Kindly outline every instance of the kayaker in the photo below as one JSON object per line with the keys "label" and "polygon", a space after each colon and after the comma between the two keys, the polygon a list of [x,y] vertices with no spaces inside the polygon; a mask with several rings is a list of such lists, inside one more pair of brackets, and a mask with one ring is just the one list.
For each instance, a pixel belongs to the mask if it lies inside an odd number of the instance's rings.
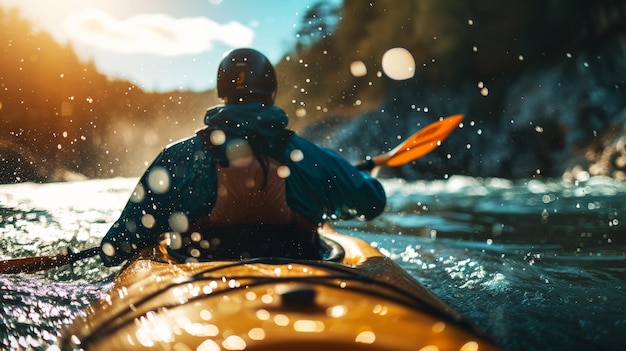
{"label": "kayaker", "polygon": [[187,261],[203,261],[215,259],[272,256],[312,259],[320,258],[320,242],[317,228],[328,220],[357,217],[372,219],[384,210],[386,198],[382,185],[367,173],[357,169],[335,152],[318,146],[286,129],[288,118],[285,112],[274,104],[277,88],[277,82],[274,68],[265,56],[254,49],[243,48],[230,51],[220,63],[217,75],[217,94],[225,103],[209,109],[204,118],[206,126],[191,136],[166,147],[144,173],[117,221],[111,227],[101,242],[101,258],[106,266],[118,265],[135,255],[138,250],[157,243],[166,236],[169,254]]}

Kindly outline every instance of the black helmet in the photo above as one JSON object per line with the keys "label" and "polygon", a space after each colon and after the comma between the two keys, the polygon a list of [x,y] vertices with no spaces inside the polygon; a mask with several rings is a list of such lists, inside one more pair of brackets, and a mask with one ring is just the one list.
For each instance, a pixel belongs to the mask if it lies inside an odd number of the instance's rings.
{"label": "black helmet", "polygon": [[217,80],[217,92],[219,98],[227,98],[233,102],[243,102],[255,99],[259,99],[272,101],[277,88],[277,82],[275,72],[273,66],[265,56],[256,50],[247,48],[243,48],[233,50],[226,55],[221,62],[218,69]]}

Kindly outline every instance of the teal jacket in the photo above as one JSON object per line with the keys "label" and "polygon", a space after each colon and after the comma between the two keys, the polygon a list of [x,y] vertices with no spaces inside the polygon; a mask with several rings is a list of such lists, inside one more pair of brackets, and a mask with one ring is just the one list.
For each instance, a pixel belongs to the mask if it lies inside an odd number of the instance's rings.
{"label": "teal jacket", "polygon": [[[330,219],[356,216],[371,219],[383,212],[386,202],[385,193],[380,183],[366,172],[360,171],[335,152],[318,146],[286,130],[288,117],[280,107],[256,103],[217,106],[207,111],[205,118],[206,128],[194,135],[166,147],[144,173],[119,218],[112,226],[103,239],[101,245],[101,259],[106,266],[119,265],[140,249],[156,243],[161,233],[176,231],[176,225],[172,220],[172,214],[183,214],[190,218],[209,213],[215,204],[217,193],[217,180],[216,163],[221,160],[206,141],[210,131],[221,130],[227,139],[239,138],[250,142],[254,148],[288,166],[290,173],[286,180],[286,199],[289,207],[314,223],[321,223]],[[299,150],[303,156],[294,161],[290,156],[294,150]]]}

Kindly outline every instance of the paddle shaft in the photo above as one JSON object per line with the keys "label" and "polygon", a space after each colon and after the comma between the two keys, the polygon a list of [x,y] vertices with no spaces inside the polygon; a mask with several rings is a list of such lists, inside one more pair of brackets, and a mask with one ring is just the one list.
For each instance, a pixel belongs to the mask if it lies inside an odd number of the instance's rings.
{"label": "paddle shaft", "polygon": [[75,253],[70,253],[51,256],[45,256],[15,259],[0,261],[0,274],[23,273],[33,273],[73,263],[77,261],[97,255],[100,251],[100,247],[94,247]]}

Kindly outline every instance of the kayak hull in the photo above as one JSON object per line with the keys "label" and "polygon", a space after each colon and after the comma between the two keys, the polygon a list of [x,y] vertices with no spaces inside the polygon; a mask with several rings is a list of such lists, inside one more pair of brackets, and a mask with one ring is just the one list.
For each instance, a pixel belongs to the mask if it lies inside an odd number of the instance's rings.
{"label": "kayak hull", "polygon": [[68,328],[64,330],[60,345],[65,349],[110,350],[252,350],[289,349],[308,350],[343,350],[350,349],[379,350],[419,350],[429,346],[442,350],[488,350],[497,348],[445,304],[431,294],[400,267],[361,239],[326,231],[323,237],[340,245],[344,251],[343,258],[337,262],[292,260],[277,258],[263,258],[240,261],[228,261],[176,264],[168,262],[167,253],[156,250],[152,259],[136,260],[120,273],[108,295],[95,303]]}

